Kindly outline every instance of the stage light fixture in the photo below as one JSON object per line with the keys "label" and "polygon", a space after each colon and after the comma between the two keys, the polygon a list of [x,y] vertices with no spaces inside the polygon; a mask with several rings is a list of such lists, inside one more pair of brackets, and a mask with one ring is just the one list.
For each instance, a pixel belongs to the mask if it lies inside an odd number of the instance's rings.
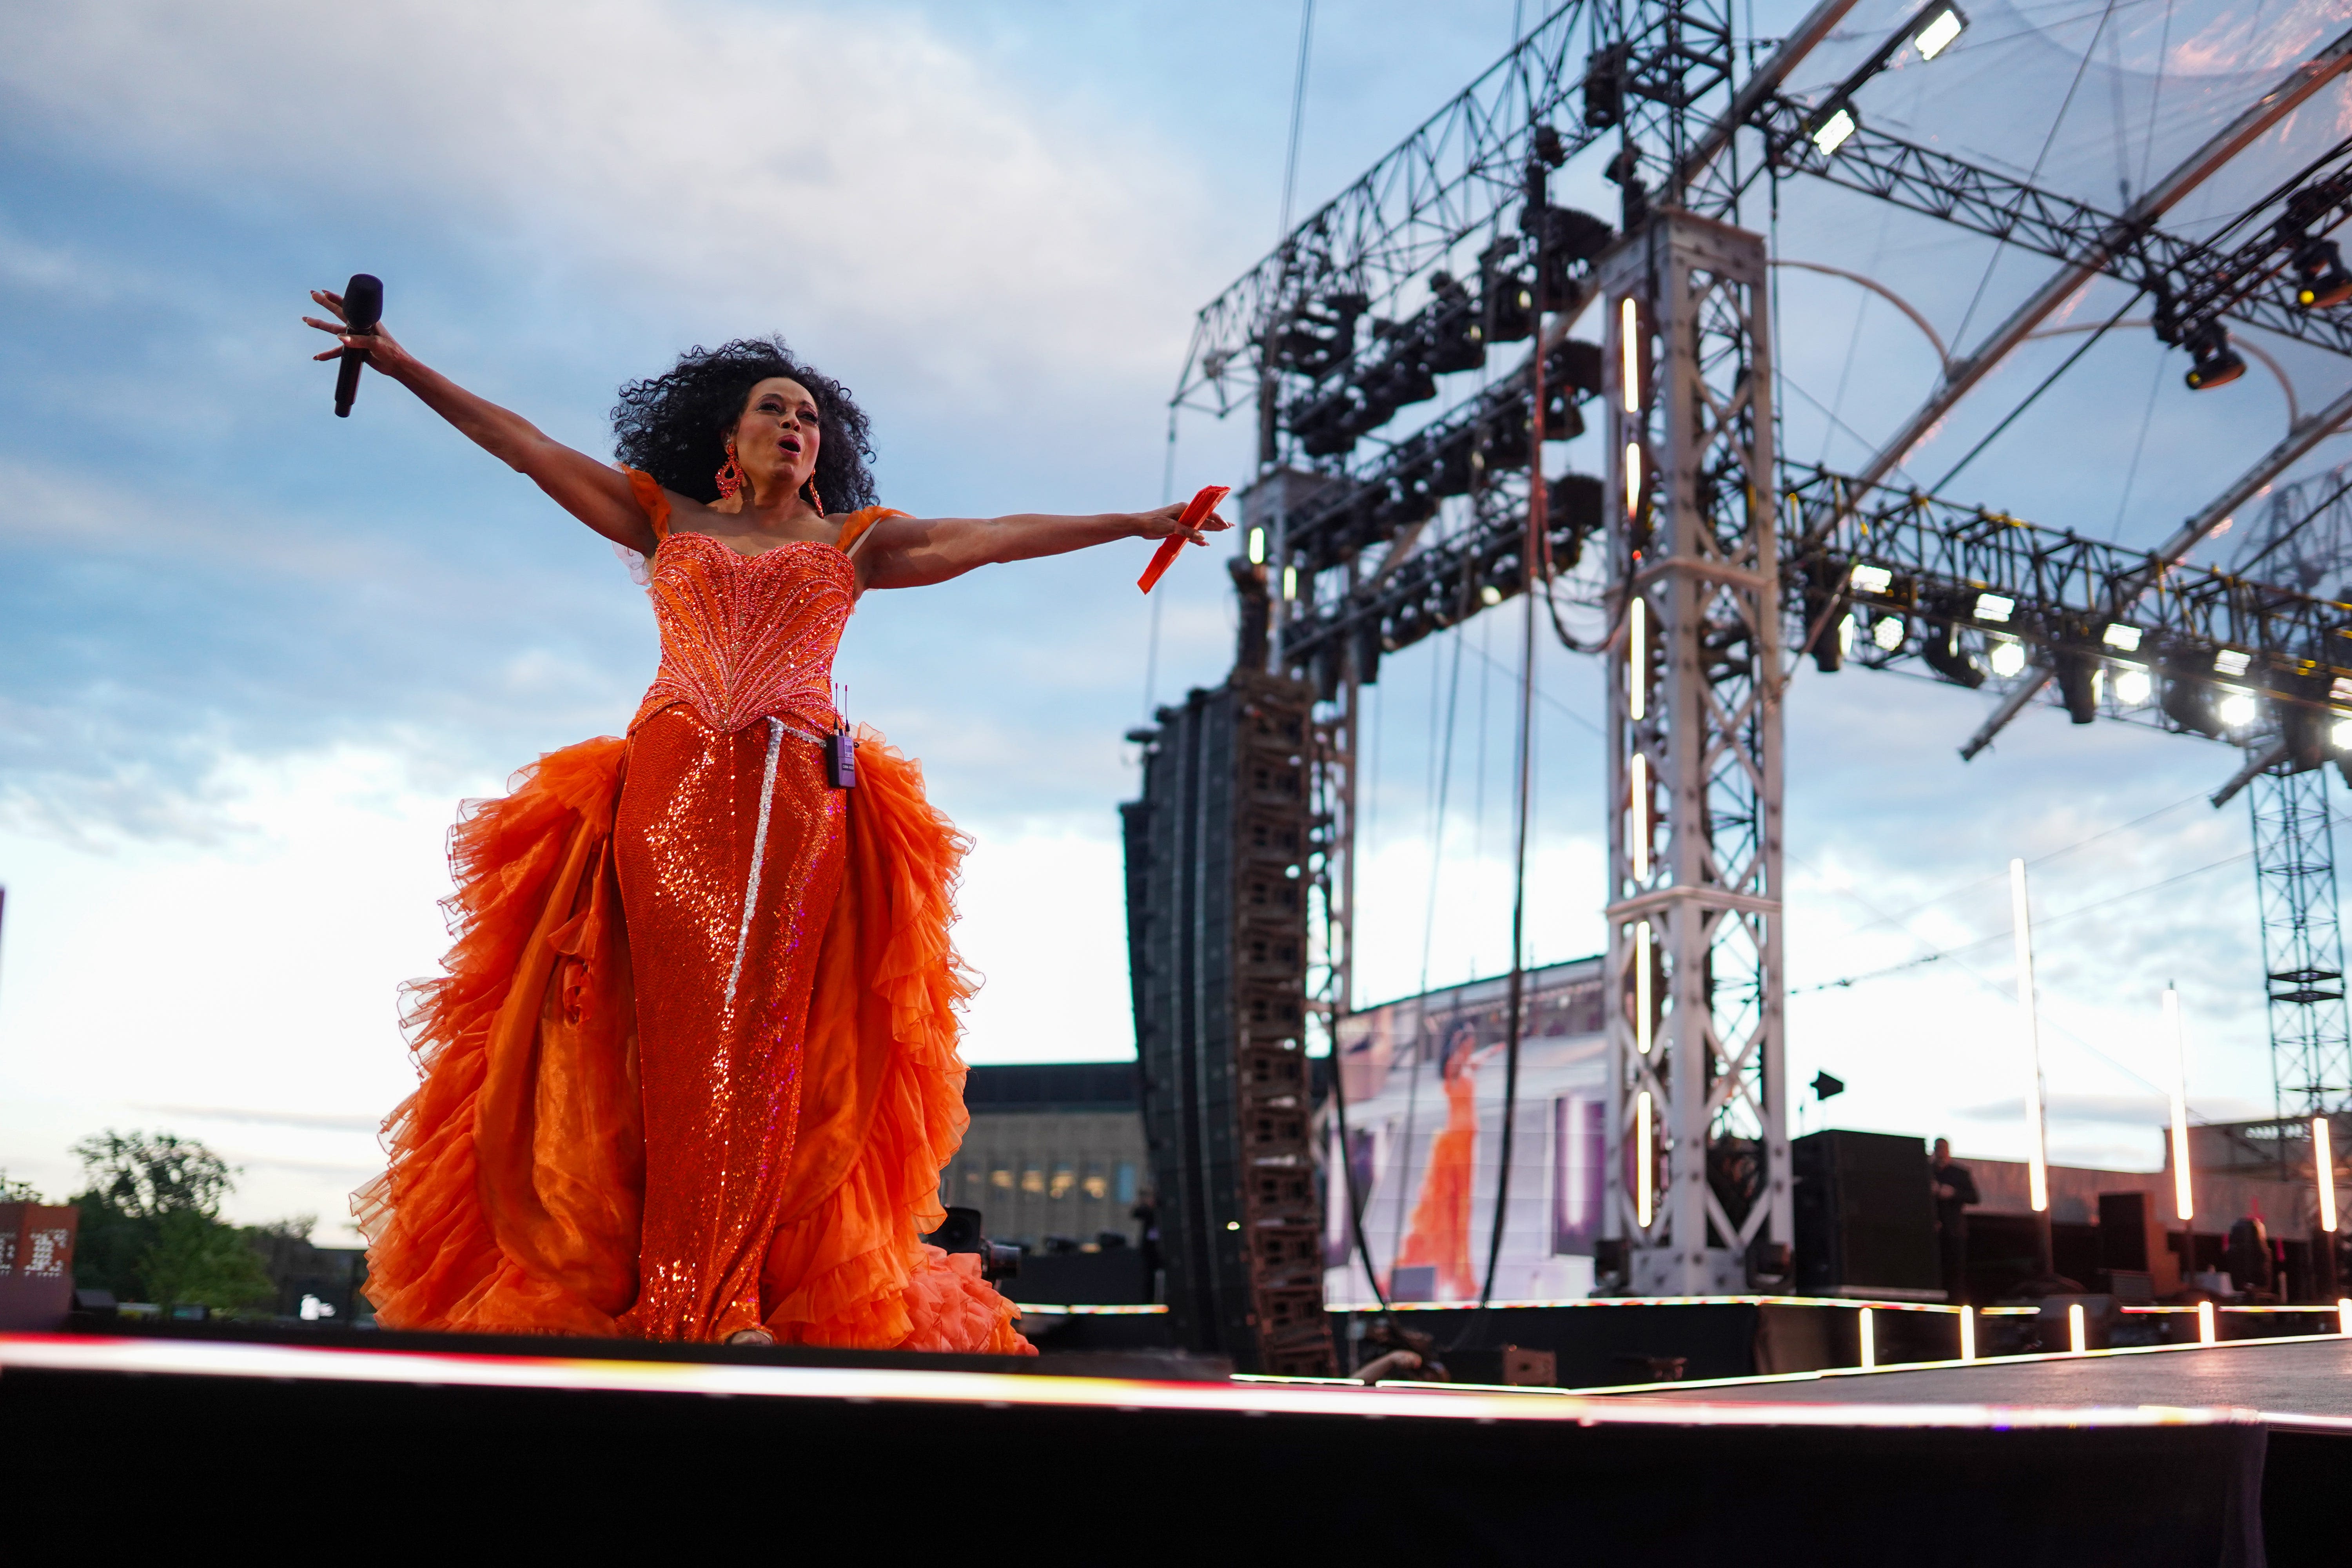
{"label": "stage light fixture", "polygon": [[2242,676],[2250,666],[2251,655],[2244,650],[2224,647],[2218,650],[2214,658],[2213,668],[2215,673],[2227,677]]}
{"label": "stage light fixture", "polygon": [[1893,575],[1888,568],[1864,563],[1856,563],[1850,572],[1849,580],[1855,591],[1874,595],[1885,593],[1892,586]]}
{"label": "stage light fixture", "polygon": [[2113,689],[2117,700],[2127,705],[2135,706],[2145,703],[2152,692],[2152,680],[2147,670],[2137,666],[2118,665],[2115,678]]}
{"label": "stage light fixture", "polygon": [[2126,623],[2117,622],[2108,624],[2105,629],[2102,640],[2105,646],[2122,652],[2137,652],[2140,647],[2143,635],[2141,628]]}
{"label": "stage light fixture", "polygon": [[1932,6],[1911,33],[1912,44],[1923,59],[1933,60],[1966,30],[1968,19],[1955,5],[1943,4]]}
{"label": "stage light fixture", "polygon": [[2190,335],[2187,343],[2194,362],[2183,379],[2191,391],[2211,390],[2233,382],[2244,374],[2246,368],[2243,359],[2230,347],[2226,331],[2217,323],[2210,323]]}
{"label": "stage light fixture", "polygon": [[1904,618],[1899,616],[1889,616],[1880,618],[1873,631],[1873,640],[1880,649],[1890,652],[1894,651],[1903,644],[1906,629]]}
{"label": "stage light fixture", "polygon": [[1820,153],[1826,156],[1832,155],[1858,129],[1858,120],[1850,105],[1839,101],[1808,121],[1807,135]]}
{"label": "stage light fixture", "polygon": [[2227,689],[2216,705],[2216,715],[2223,725],[2231,729],[2242,728],[2252,723],[2257,715],[2258,709],[2253,694],[2243,689]]}
{"label": "stage light fixture", "polygon": [[1503,595],[1499,588],[1490,583],[1481,588],[1481,602],[1489,608],[1502,603]]}
{"label": "stage light fixture", "polygon": [[2314,239],[2306,241],[2298,250],[2292,264],[2300,279],[2295,295],[2297,305],[2304,310],[2328,310],[2352,300],[2352,273],[2347,273],[2336,241]]}
{"label": "stage light fixture", "polygon": [[2104,674],[2095,659],[2072,648],[2060,647],[2053,649],[2052,661],[2062,704],[2073,723],[2083,726],[2093,722],[2097,719]]}
{"label": "stage light fixture", "polygon": [[2332,715],[2332,722],[2330,730],[2330,744],[2339,752],[2352,752],[2352,715],[2338,711]]}
{"label": "stage light fixture", "polygon": [[2013,598],[2000,595],[1988,592],[1978,595],[1972,614],[1974,619],[1993,624],[2007,624],[2013,615],[2015,605]]}
{"label": "stage light fixture", "polygon": [[2352,677],[2338,677],[2335,679],[2330,687],[2329,700],[2336,702],[2352,704]]}
{"label": "stage light fixture", "polygon": [[1992,640],[1987,662],[1995,677],[2006,679],[2015,677],[2024,669],[2027,661],[2024,645],[2017,639],[2004,637]]}

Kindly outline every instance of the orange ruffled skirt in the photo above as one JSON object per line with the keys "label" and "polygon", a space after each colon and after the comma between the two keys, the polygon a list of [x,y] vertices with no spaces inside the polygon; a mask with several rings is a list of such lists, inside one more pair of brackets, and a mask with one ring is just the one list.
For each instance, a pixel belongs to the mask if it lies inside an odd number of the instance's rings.
{"label": "orange ruffled skirt", "polygon": [[[784,1344],[1027,1353],[1012,1305],[980,1278],[977,1259],[921,1243],[944,1219],[937,1182],[968,1125],[955,1010],[971,988],[948,942],[951,887],[966,843],[924,798],[918,767],[861,728],[858,787],[832,792],[806,740],[782,737],[764,835],[759,831],[768,729],[717,732],[683,704],[649,716],[628,741],[602,738],[543,756],[502,799],[470,804],[452,836],[451,949],[444,977],[411,986],[404,1016],[424,1081],[386,1123],[389,1169],[353,1198],[370,1247],[367,1293],[386,1328],[713,1340],[761,1325]],[[742,917],[756,848],[760,890]]]}

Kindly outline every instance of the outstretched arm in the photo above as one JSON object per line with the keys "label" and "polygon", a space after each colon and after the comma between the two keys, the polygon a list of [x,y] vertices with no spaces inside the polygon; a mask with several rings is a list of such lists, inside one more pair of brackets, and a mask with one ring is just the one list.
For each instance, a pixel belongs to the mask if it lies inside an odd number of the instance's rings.
{"label": "outstretched arm", "polygon": [[[462,388],[408,354],[380,325],[373,336],[352,336],[342,333],[342,298],[328,291],[313,291],[311,298],[338,319],[332,322],[305,316],[306,324],[337,336],[343,346],[365,350],[369,366],[404,385],[470,439],[538,484],[551,499],[602,537],[649,555],[658,544],[650,521],[635,500],[626,475],[550,437],[518,415]],[[321,360],[335,358],[341,347],[315,356]]]}
{"label": "outstretched arm", "polygon": [[871,544],[860,553],[865,586],[871,588],[915,587],[947,581],[981,566],[1062,554],[1123,539],[1163,539],[1181,533],[1192,543],[1206,546],[1208,534],[1232,526],[1222,515],[1212,515],[1194,529],[1180,528],[1182,503],[1142,512],[1068,516],[1018,514],[992,519],[886,519],[875,525]]}

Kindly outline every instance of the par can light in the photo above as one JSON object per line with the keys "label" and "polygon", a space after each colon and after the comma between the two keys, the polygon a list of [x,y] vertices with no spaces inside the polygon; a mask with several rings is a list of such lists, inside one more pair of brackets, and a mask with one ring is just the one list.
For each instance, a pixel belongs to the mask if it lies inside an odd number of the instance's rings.
{"label": "par can light", "polygon": [[2023,671],[2026,662],[2025,646],[2018,639],[2003,637],[1993,639],[1988,654],[1989,666],[1995,676],[2004,679],[2013,678]]}

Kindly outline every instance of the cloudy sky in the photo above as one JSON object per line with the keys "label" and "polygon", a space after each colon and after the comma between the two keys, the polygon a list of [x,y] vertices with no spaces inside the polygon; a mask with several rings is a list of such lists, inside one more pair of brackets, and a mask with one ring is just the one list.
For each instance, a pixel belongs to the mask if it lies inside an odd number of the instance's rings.
{"label": "cloudy sky", "polygon": [[[71,1141],[101,1127],[166,1127],[206,1139],[245,1167],[238,1217],[319,1212],[321,1240],[347,1240],[341,1195],[373,1169],[374,1125],[414,1080],[393,1020],[397,983],[435,970],[448,820],[538,752],[623,725],[656,660],[644,603],[604,545],[383,382],[340,422],[299,316],[305,290],[365,268],[386,279],[389,322],[426,362],[600,456],[614,388],[692,342],[776,330],[854,387],[877,421],[884,499],[918,513],[1144,507],[1161,499],[1166,407],[1193,311],[1269,247],[1276,228],[1298,16],[1293,6],[1238,4],[784,5],[728,0],[178,5],[91,0],[0,18],[0,473],[15,503],[1,513],[0,1166],[58,1194],[72,1187]],[[2010,855],[2031,857],[2048,926],[2042,962],[2058,1155],[2146,1165],[2154,1156],[2157,990],[2177,977],[2193,1020],[2192,1098],[2212,1116],[2259,1112],[2270,1100],[2245,811],[2191,805],[2234,765],[2227,748],[2036,712],[1972,764],[1955,756],[1987,700],[1958,689],[1853,670],[1798,679],[1789,712],[1790,1069],[1847,1079],[1839,1123],[1952,1134],[1965,1151],[2014,1152],[2021,1079],[2004,941]],[[970,1020],[976,1061],[1129,1055],[1115,809],[1137,781],[1124,731],[1145,712],[1149,619],[1132,587],[1139,544],[868,601],[841,658],[853,709],[923,760],[937,799],[977,836],[961,940],[989,983]],[[2346,4],[1979,3],[1962,46],[1871,85],[1866,117],[2115,207],[2347,20]],[[1360,999],[1495,971],[1507,963],[1509,710],[1517,621],[1494,616],[1387,663],[1373,699]],[[2091,535],[2149,543],[2218,489],[2284,428],[2287,395],[2266,371],[2199,399],[2144,329],[2114,332],[1948,491]],[[1519,5],[1328,0],[1318,8],[1298,174],[1301,211],[1327,198],[1508,47]],[[1925,336],[1846,282],[1784,270],[1780,305],[1790,455],[1851,464],[1926,394],[1937,363]],[[2045,266],[1818,185],[1799,184],[1748,215],[1788,256],[1853,268],[1896,287],[1955,344],[1971,342],[2042,279]],[[1551,647],[1541,658],[1533,957],[1571,958],[1599,945],[1600,707],[1592,666]],[[1212,562],[1191,559],[1165,584],[1157,695],[1216,681],[1230,660],[1231,616]],[[2186,206],[2178,226],[2201,233],[2347,129],[2340,88]],[[2080,340],[2056,338],[2022,353],[1911,460],[1910,478],[1932,484]],[[1177,490],[1241,475],[1248,432],[1188,416],[1174,455]],[[1908,9],[1868,0],[1800,85],[1831,81]],[[2342,387],[2339,362],[2267,343],[2307,408]],[[1433,795],[1448,707],[1455,717],[1442,857]],[[1591,172],[1571,166],[1559,194],[1614,214]],[[1955,948],[1956,955],[1848,987],[1807,989]],[[2095,287],[2064,320],[2103,321],[2123,300]]]}

